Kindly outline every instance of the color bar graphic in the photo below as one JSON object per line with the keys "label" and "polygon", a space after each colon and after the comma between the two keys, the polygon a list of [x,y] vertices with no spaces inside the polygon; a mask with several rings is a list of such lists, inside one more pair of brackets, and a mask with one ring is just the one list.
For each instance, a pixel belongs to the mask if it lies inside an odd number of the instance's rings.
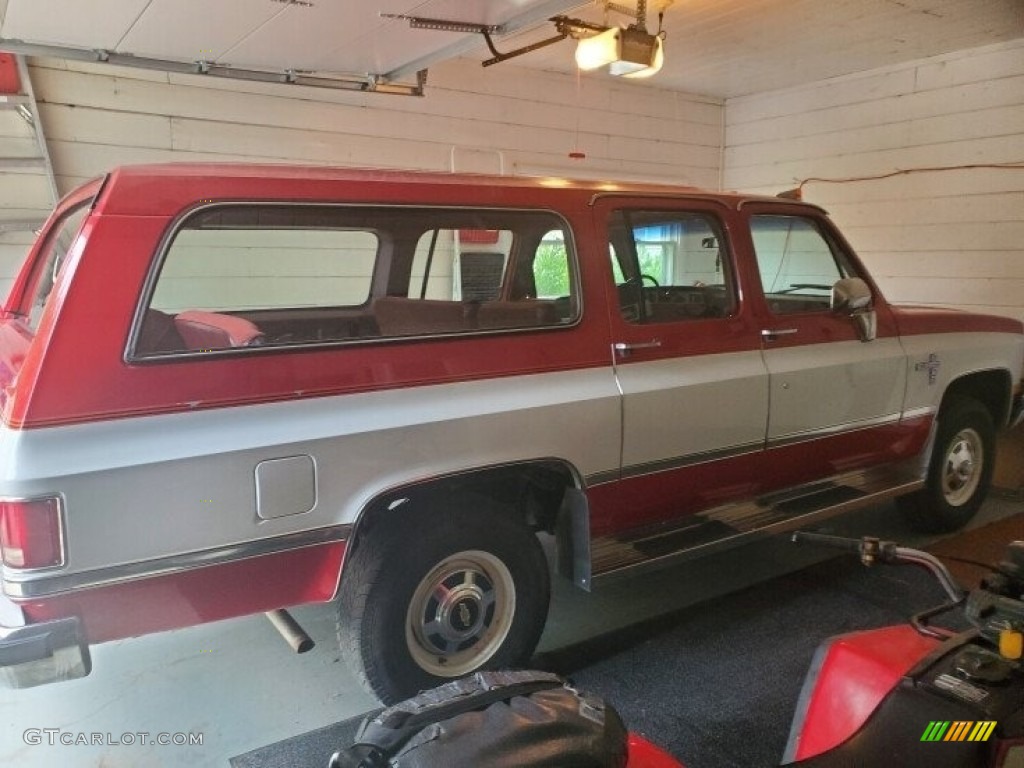
{"label": "color bar graphic", "polygon": [[940,741],[945,734],[950,724],[948,721],[930,721],[921,738],[921,741]]}
{"label": "color bar graphic", "polygon": [[996,721],[930,721],[919,740],[932,742],[939,741],[958,742],[967,741],[980,742],[987,741],[991,736],[997,723]]}
{"label": "color bar graphic", "polygon": [[997,723],[994,721],[980,721],[976,723],[967,740],[972,741],[987,741],[992,734]]}

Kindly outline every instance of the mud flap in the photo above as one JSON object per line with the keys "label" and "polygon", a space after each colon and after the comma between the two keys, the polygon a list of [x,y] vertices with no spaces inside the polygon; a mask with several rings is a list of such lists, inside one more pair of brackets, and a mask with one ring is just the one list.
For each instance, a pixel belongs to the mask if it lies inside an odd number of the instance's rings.
{"label": "mud flap", "polygon": [[592,564],[590,543],[589,508],[586,496],[579,488],[570,488],[566,490],[556,525],[557,548],[558,554],[558,571],[561,576],[570,580],[578,587],[589,592],[592,585]]}

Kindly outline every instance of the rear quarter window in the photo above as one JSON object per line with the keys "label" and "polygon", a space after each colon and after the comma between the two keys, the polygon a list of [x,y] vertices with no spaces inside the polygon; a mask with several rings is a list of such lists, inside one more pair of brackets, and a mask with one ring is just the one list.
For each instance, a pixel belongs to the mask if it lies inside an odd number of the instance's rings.
{"label": "rear quarter window", "polygon": [[379,243],[375,232],[356,230],[267,229],[184,229],[177,236],[161,273],[151,304],[152,309],[174,314],[187,310],[237,311],[326,306],[360,306],[369,299],[373,270]]}
{"label": "rear quarter window", "polygon": [[42,250],[38,255],[27,293],[22,305],[22,310],[28,325],[34,332],[38,327],[41,317],[54,286],[57,277],[75,241],[90,208],[90,202],[87,201],[65,213],[49,230]]}

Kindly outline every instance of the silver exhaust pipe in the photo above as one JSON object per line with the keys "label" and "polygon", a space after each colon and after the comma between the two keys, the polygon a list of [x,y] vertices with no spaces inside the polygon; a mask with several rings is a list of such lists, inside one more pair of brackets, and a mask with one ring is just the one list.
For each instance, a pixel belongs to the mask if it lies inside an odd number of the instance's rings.
{"label": "silver exhaust pipe", "polygon": [[307,634],[290,614],[284,609],[278,609],[265,614],[272,624],[296,653],[304,653],[313,648],[315,644],[311,637]]}

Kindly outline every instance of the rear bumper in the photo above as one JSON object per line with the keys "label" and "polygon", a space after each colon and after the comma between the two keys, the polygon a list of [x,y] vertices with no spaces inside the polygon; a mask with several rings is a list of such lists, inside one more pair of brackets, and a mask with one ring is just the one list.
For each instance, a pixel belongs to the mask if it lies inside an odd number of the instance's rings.
{"label": "rear bumper", "polygon": [[12,688],[25,688],[87,676],[91,670],[91,660],[88,645],[84,642],[79,619],[74,616],[35,624],[25,624],[20,609],[5,597],[0,596],[0,686]]}

